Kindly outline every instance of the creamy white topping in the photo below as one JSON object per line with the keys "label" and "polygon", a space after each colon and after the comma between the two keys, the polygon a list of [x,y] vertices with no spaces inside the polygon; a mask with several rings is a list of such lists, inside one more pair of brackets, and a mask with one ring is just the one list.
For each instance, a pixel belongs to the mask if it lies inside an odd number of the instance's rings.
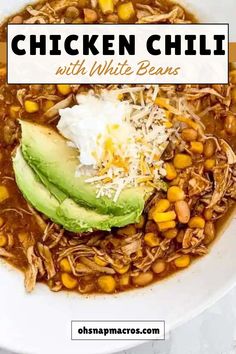
{"label": "creamy white topping", "polygon": [[[98,197],[105,195],[112,197],[117,200],[122,189],[128,186],[135,186],[147,184],[157,186],[159,180],[166,174],[161,156],[167,145],[169,136],[172,132],[171,125],[166,116],[167,112],[156,105],[155,100],[158,93],[158,86],[154,86],[151,97],[144,96],[145,87],[129,87],[118,90],[105,91],[98,97],[90,93],[86,95],[77,95],[78,104],[73,107],[60,110],[60,120],[58,124],[58,128],[61,134],[68,139],[70,144],[79,150],[79,157],[77,175],[85,174],[91,176],[87,179],[87,183],[96,183],[98,187]],[[130,94],[130,99],[123,101],[117,99],[123,97],[124,92]]]}

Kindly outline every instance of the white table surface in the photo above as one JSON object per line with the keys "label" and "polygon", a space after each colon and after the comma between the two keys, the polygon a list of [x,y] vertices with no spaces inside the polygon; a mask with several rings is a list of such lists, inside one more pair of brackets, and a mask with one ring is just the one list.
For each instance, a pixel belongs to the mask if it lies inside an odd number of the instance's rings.
{"label": "white table surface", "polygon": [[[232,291],[214,305],[192,320],[171,332],[165,342],[161,341],[151,342],[129,350],[118,353],[117,354],[236,354],[236,287]],[[13,354],[8,351],[2,350],[0,348],[0,354]],[[78,343],[78,354],[79,352],[79,341]]]}

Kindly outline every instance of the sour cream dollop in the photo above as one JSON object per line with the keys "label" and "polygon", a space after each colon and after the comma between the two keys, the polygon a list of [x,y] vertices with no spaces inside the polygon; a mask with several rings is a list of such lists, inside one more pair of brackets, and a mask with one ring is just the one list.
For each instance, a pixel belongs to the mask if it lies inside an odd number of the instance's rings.
{"label": "sour cream dollop", "polygon": [[122,102],[113,97],[105,96],[99,98],[91,94],[83,95],[81,94],[77,96],[77,104],[72,107],[59,110],[60,118],[57,127],[61,134],[70,141],[73,146],[79,149],[80,153],[80,164],[88,166],[95,166],[102,157],[105,142],[107,138],[112,136],[116,142],[122,144],[124,140],[129,139],[132,128],[128,123],[124,121],[125,116],[131,111],[127,102]]}

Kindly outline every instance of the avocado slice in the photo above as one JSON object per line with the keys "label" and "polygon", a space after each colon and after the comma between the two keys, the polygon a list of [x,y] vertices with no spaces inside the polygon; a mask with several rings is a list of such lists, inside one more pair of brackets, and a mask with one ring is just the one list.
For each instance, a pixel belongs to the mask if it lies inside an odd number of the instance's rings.
{"label": "avocado slice", "polygon": [[54,223],[59,223],[59,218],[55,212],[58,207],[59,207],[59,203],[55,197],[51,194],[48,191],[40,182],[39,178],[35,174],[34,176],[33,170],[29,167],[24,159],[20,148],[18,148],[15,155],[13,159],[13,167],[15,174],[16,183],[23,194],[26,200],[27,200],[35,207],[37,203],[37,210],[43,213],[51,219]]}
{"label": "avocado slice", "polygon": [[66,198],[67,200],[67,195],[63,192],[61,191],[54,185],[47,180],[46,177],[41,174],[38,170],[34,169],[33,170],[36,175],[35,177],[37,178],[38,177],[40,181],[50,192],[59,202],[60,203],[62,203]]}
{"label": "avocado slice", "polygon": [[151,188],[129,188],[122,191],[117,202],[114,202],[111,198],[105,197],[97,198],[96,193],[96,185],[84,182],[88,176],[76,177],[76,171],[78,164],[78,154],[77,150],[69,146],[67,140],[51,128],[26,121],[21,121],[22,133],[22,152],[25,159],[30,166],[35,169],[51,183],[53,183],[60,190],[77,203],[83,206],[93,209],[99,213],[104,214],[118,215],[129,214],[134,212],[140,215],[143,210],[145,201],[152,191]]}
{"label": "avocado slice", "polygon": [[120,216],[114,216],[98,213],[93,210],[85,208],[76,204],[73,200],[69,198],[44,178],[43,179],[48,188],[46,188],[41,179],[27,163],[24,158],[20,147],[19,146],[13,159],[13,166],[17,185],[23,194],[26,200],[37,210],[44,214],[54,222],[63,226],[67,230],[73,232],[86,232],[96,230],[100,230],[109,231],[113,227],[121,227],[139,220],[140,216],[136,211]]}

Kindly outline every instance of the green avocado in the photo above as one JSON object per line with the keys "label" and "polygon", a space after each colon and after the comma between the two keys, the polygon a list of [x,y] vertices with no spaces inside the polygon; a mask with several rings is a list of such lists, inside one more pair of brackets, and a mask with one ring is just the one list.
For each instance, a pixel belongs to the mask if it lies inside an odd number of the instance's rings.
{"label": "green avocado", "polygon": [[43,213],[56,223],[59,223],[59,219],[54,211],[59,207],[59,203],[55,197],[51,194],[48,191],[40,182],[39,178],[37,178],[33,171],[27,164],[22,155],[20,147],[18,148],[14,157],[13,158],[13,167],[15,174],[16,183],[26,199],[28,201],[39,211]]}
{"label": "green avocado", "polygon": [[71,199],[66,197],[66,195],[43,177],[43,184],[41,178],[26,162],[22,154],[21,148],[18,148],[14,158],[13,159],[13,165],[16,181],[19,188],[28,202],[39,211],[44,214],[54,222],[63,226],[67,230],[73,232],[86,232],[96,230],[100,230],[109,231],[113,227],[121,227],[139,220],[140,216],[136,211],[122,216],[113,216],[104,214],[100,214],[90,209],[87,209],[78,205]]}
{"label": "green avocado", "polygon": [[85,182],[87,176],[79,177],[75,176],[79,160],[77,150],[69,146],[67,141],[62,136],[52,129],[44,126],[25,121],[21,121],[22,133],[22,152],[25,159],[32,168],[37,170],[40,175],[45,177],[49,182],[54,184],[57,188],[77,203],[87,208],[91,208],[99,213],[104,214],[118,215],[129,214],[135,212],[136,215],[140,215],[144,207],[145,201],[152,191],[151,188],[128,188],[122,191],[117,202],[114,202],[112,198],[105,197],[97,198],[96,193],[96,186]]}

